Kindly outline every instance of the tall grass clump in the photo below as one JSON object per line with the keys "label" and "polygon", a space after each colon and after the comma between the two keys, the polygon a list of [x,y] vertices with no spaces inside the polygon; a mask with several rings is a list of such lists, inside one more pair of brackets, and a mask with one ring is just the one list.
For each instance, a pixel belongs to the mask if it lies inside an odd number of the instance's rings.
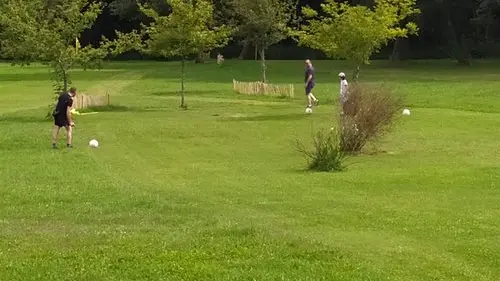
{"label": "tall grass clump", "polygon": [[348,98],[346,103],[342,104],[341,113],[338,118],[338,125],[336,129],[326,130],[321,130],[314,133],[312,145],[306,146],[297,140],[296,144],[297,150],[306,157],[308,162],[307,169],[315,171],[341,171],[345,169],[345,164],[346,156],[355,153],[360,152],[368,142],[376,139],[382,136],[389,131],[396,120],[402,107],[402,100],[398,97],[388,88],[381,86],[364,85],[357,83],[353,83],[349,88]]}
{"label": "tall grass clump", "polygon": [[345,168],[344,164],[345,156],[340,145],[340,139],[337,131],[331,130],[319,130],[313,136],[313,147],[308,149],[305,145],[298,141],[297,140],[296,146],[297,150],[306,157],[308,164],[307,166],[308,170],[328,172],[337,171],[341,171]]}
{"label": "tall grass clump", "polygon": [[340,147],[343,152],[349,153],[358,152],[362,150],[366,143],[382,136],[389,130],[396,120],[402,107],[402,101],[400,97],[395,96],[391,90],[385,87],[379,86],[369,86],[356,83],[349,86],[348,100],[342,107],[343,114],[340,115],[339,122]]}

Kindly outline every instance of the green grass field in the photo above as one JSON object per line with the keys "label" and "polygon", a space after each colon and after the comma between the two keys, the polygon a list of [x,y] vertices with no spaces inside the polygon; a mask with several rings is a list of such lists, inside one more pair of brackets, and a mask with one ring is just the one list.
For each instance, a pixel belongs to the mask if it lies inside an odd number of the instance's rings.
{"label": "green grass field", "polygon": [[[304,280],[498,280],[500,273],[500,71],[499,61],[477,62],[472,68],[461,68],[444,61],[420,61],[393,66],[378,61],[362,69],[361,81],[390,85],[403,98],[413,114],[401,119],[391,133],[376,143],[376,153],[366,154],[350,159],[348,170],[338,173],[313,173],[304,171],[305,161],[294,149],[293,140],[311,141],[311,130],[332,127],[333,100],[338,94],[337,72],[350,70],[339,62],[323,61],[316,63],[318,85],[315,93],[322,102],[310,117],[304,114],[303,67],[301,61],[269,62],[269,77],[272,83],[296,83],[296,97],[293,101],[275,98],[242,96],[232,93],[231,79],[250,81],[259,79],[259,65],[252,61],[227,61],[221,69],[210,63],[202,65],[189,64],[187,70],[187,111],[179,110],[179,64],[154,62],[109,63],[100,71],[75,71],[72,79],[81,92],[110,93],[113,107],[93,115],[77,116],[73,150],[52,150],[50,144],[51,122],[43,120],[52,92],[47,68],[40,66],[20,68],[0,63],[0,280],[12,281],[47,280]],[[102,144],[98,149],[88,149],[87,144],[94,137]]]}

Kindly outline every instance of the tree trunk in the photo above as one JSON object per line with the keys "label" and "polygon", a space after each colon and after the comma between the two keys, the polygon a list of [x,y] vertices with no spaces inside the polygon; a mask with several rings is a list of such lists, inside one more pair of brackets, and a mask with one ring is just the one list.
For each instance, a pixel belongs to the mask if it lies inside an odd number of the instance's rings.
{"label": "tree trunk", "polygon": [[267,65],[266,67],[265,54],[265,49],[263,48],[262,47],[260,51],[261,65],[262,81],[263,83],[267,83],[266,71]]}
{"label": "tree trunk", "polygon": [[457,33],[452,21],[450,7],[445,7],[446,18],[447,22],[446,31],[452,54],[453,58],[461,65],[471,65],[468,56],[468,51],[464,47],[465,40],[463,35],[460,41],[458,39]]}
{"label": "tree trunk", "polygon": [[65,70],[63,66],[62,68],[62,72],[63,78],[62,76],[63,80],[63,92],[67,92],[68,90],[68,74],[66,70],[66,68]]}
{"label": "tree trunk", "polygon": [[486,42],[488,42],[490,38],[491,23],[487,23],[485,26],[484,34],[484,38]]}
{"label": "tree trunk", "polygon": [[467,65],[471,64],[467,57],[466,52],[466,51],[462,45],[459,41],[455,33],[455,30],[452,24],[451,20],[448,20],[448,29],[449,41],[453,57],[460,65]]}
{"label": "tree trunk", "polygon": [[395,42],[394,43],[392,54],[391,53],[390,61],[395,62],[395,61],[399,61],[401,58],[400,47],[401,49],[401,43],[400,38],[396,38]]}
{"label": "tree trunk", "polygon": [[356,68],[353,73],[353,82],[356,82],[358,80],[360,71],[360,67],[361,66],[357,65]]}
{"label": "tree trunk", "polygon": [[243,42],[243,46],[241,51],[238,57],[239,61],[240,60],[246,59],[245,58],[247,54],[251,44],[250,43],[248,40],[244,40]]}
{"label": "tree trunk", "polygon": [[185,58],[183,58],[181,64],[181,101],[180,106],[181,108],[185,108],[185,89],[184,85],[185,75]]}
{"label": "tree trunk", "polygon": [[195,58],[195,63],[204,63],[204,54],[205,56],[204,52],[199,52],[201,53],[198,53],[196,60]]}

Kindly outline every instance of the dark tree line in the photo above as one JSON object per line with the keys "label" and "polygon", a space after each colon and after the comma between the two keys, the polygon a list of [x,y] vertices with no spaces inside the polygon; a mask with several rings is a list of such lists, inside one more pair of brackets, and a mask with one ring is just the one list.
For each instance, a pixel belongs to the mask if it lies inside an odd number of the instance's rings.
{"label": "dark tree line", "polygon": [[[452,58],[463,64],[468,64],[470,58],[496,57],[500,55],[500,0],[418,0],[417,4],[421,11],[416,20],[419,28],[419,35],[404,39],[399,39],[385,48],[376,58],[389,58],[395,60],[427,58]],[[138,26],[140,20],[140,15],[134,0],[107,0],[110,4],[96,25],[92,34],[88,37],[90,41],[102,33],[111,33],[114,29],[125,30]],[[319,59],[324,58],[323,53],[305,48],[297,47],[295,42],[288,39],[270,47],[267,53],[268,59],[300,59],[307,56]],[[254,47],[242,38],[235,38],[232,43],[222,50],[226,57],[245,59],[255,59]],[[323,0],[300,0],[296,11],[307,5],[318,10]],[[148,2],[168,14],[168,7],[164,4],[164,0],[138,0],[143,3]],[[219,12],[231,1],[223,0],[213,0]],[[347,0],[352,4],[373,5],[374,0]],[[219,19],[224,20],[223,14]],[[110,20],[113,24],[109,25]]]}
{"label": "dark tree line", "polygon": [[[412,36],[408,38],[400,38],[390,44],[372,58],[399,60],[415,59],[452,58],[464,65],[469,64],[470,58],[490,58],[500,56],[500,0],[417,0],[417,4],[421,12],[414,21],[418,24],[419,29],[418,36]],[[138,9],[137,3],[148,4],[161,13],[167,14],[171,11],[164,0],[102,0],[105,4],[103,11],[90,31],[86,31],[81,40],[83,44],[98,42],[102,35],[112,38],[116,30],[126,32],[138,28],[145,19]],[[290,39],[286,39],[269,47],[265,55],[270,59],[301,59],[305,57],[316,59],[326,58],[322,52],[297,46],[296,42]],[[245,38],[235,37],[228,46],[221,50],[215,50],[224,54],[226,58],[256,59],[256,49],[250,41]],[[216,10],[217,20],[223,22],[229,19],[226,13],[229,0],[213,0]],[[298,15],[301,8],[307,5],[319,11],[320,5],[325,0],[298,0],[297,11]],[[346,0],[351,4],[365,5],[369,6],[374,4],[374,0]],[[120,58],[145,58],[137,53],[126,53]],[[53,3],[59,0],[46,0]],[[285,3],[290,0],[281,0]]]}

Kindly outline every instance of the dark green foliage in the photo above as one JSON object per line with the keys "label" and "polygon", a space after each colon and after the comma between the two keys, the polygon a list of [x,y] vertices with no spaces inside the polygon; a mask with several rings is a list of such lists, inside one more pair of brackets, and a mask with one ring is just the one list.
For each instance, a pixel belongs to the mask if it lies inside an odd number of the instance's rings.
{"label": "dark green foliage", "polygon": [[285,39],[290,35],[290,31],[289,24],[293,21],[295,12],[297,5],[297,1],[293,0],[262,0],[258,1],[252,0],[230,0],[227,8],[232,16],[233,21],[231,23],[235,25],[235,35],[240,38],[243,38],[244,44],[251,44],[255,46],[261,60],[261,68],[262,82],[267,82],[267,78],[266,51],[268,47]]}

